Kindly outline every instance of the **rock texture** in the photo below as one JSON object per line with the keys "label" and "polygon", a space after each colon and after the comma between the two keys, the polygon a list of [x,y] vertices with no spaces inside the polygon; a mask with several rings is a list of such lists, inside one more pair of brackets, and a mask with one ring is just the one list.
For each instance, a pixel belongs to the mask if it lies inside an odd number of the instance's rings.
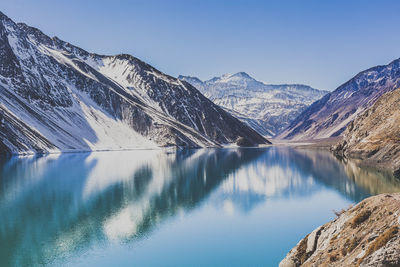
{"label": "rock texture", "polygon": [[194,87],[188,83],[169,76],[132,56],[124,54],[109,56],[93,54],[54,37],[49,37],[39,30],[22,23],[16,23],[0,12],[0,152],[13,153],[106,150],[167,146],[198,147],[219,146],[226,143],[235,143],[239,138],[246,139],[249,144],[267,143],[265,139],[252,129],[206,98]]}
{"label": "rock texture", "polygon": [[347,157],[359,158],[388,167],[393,171],[396,177],[400,177],[400,89],[396,89],[395,91],[389,92],[380,97],[378,101],[370,108],[359,116],[347,126],[342,140],[336,145],[332,149],[339,155]]}
{"label": "rock texture", "polygon": [[318,228],[298,243],[287,255],[278,266],[283,267],[312,266],[386,266],[400,266],[400,193],[394,194],[383,194],[366,199],[354,207],[342,212],[336,219]]}
{"label": "rock texture", "polygon": [[184,76],[179,76],[178,78],[188,82],[200,90],[203,94],[214,102],[227,110],[233,115],[250,126],[264,136],[270,137],[275,135],[289,125],[289,123],[309,105],[322,97],[329,92],[318,90],[306,85],[296,84],[286,84],[276,85],[266,84],[256,80],[243,71],[235,74],[225,74],[219,77],[215,77],[206,81],[202,81],[196,77]]}
{"label": "rock texture", "polygon": [[301,140],[326,138],[341,135],[348,124],[360,114],[373,105],[381,95],[394,90],[400,86],[400,58],[387,65],[374,67],[360,73],[350,80],[322,98],[315,102],[301,113],[277,138],[282,139]]}

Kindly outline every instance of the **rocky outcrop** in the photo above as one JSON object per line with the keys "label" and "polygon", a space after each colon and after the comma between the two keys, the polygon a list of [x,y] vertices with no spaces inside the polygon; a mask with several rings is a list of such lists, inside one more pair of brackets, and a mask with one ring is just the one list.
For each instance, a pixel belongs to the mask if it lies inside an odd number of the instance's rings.
{"label": "rocky outcrop", "polygon": [[301,113],[282,133],[277,136],[277,139],[304,140],[328,138],[342,135],[347,125],[376,102],[381,95],[400,87],[400,58],[387,65],[374,67],[360,73],[338,88],[334,91],[326,95],[321,99],[315,102]]}
{"label": "rocky outcrop", "polygon": [[344,133],[343,139],[339,143],[332,147],[333,151],[338,155],[346,157],[359,158],[363,159],[365,163],[369,163],[376,164],[383,167],[387,167],[391,169],[396,177],[400,177],[400,89],[396,89],[395,91],[389,92],[379,98],[375,104],[349,124]]}
{"label": "rocky outcrop", "polygon": [[347,211],[337,212],[338,217],[334,220],[318,228],[299,242],[287,255],[280,263],[279,267],[318,266],[394,266],[400,266],[400,193],[393,194],[383,194],[366,199],[354,207],[349,208]]}

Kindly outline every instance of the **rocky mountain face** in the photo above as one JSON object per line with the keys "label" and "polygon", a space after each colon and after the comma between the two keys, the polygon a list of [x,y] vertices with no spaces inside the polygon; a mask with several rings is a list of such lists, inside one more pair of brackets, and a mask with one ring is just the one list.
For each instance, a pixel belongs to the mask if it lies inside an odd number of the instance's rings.
{"label": "rocky mountain face", "polygon": [[360,73],[350,80],[322,98],[315,102],[301,113],[277,138],[282,139],[302,140],[327,138],[341,135],[348,124],[364,111],[373,105],[380,96],[399,87],[400,85],[400,58],[387,65],[374,67]]}
{"label": "rocky mountain face", "polygon": [[368,198],[360,203],[356,206],[345,211],[337,212],[338,217],[334,220],[316,229],[299,242],[287,255],[280,263],[279,267],[318,266],[383,266],[400,266],[400,193],[393,194],[384,194]]}
{"label": "rocky mountain face", "polygon": [[271,85],[256,80],[243,71],[235,74],[226,74],[206,81],[202,81],[196,77],[184,76],[178,76],[179,79],[186,81],[194,86],[215,103],[229,111],[233,115],[250,126],[261,134],[269,137],[274,136],[290,124],[289,123],[309,105],[322,97],[328,92],[315,89],[305,85],[293,84]]}
{"label": "rocky mountain face", "polygon": [[0,151],[10,153],[23,153],[69,151],[107,150],[158,147],[163,146],[199,147],[218,146],[242,139],[251,144],[259,144],[268,142],[255,131],[206,98],[194,87],[188,83],[162,73],[151,66],[130,55],[107,56],[90,53],[55,37],[51,38],[37,29],[21,23],[15,23],[0,12]]}
{"label": "rocky mountain face", "polygon": [[336,145],[332,148],[336,153],[342,156],[348,157],[359,158],[388,167],[394,172],[395,176],[400,177],[400,89],[396,89],[381,96],[375,104],[359,116],[348,125],[343,135],[343,139]]}

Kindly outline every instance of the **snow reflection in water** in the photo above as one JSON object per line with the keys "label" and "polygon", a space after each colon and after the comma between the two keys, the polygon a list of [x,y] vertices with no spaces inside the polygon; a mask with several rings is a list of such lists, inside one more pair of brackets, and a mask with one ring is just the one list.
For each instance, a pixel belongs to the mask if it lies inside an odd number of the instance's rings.
{"label": "snow reflection in water", "polygon": [[[353,202],[357,202],[370,195],[390,191],[400,191],[399,182],[381,173],[363,169],[350,162],[341,162],[325,151],[283,148],[182,150],[175,153],[166,153],[159,150],[66,154],[37,157],[3,159],[0,165],[0,248],[0,266],[10,266],[56,264],[79,265],[108,265],[104,258],[127,265],[134,262],[140,265],[188,265],[195,260],[201,265],[239,265],[248,264],[275,265],[297,241],[315,226],[331,218],[333,208],[339,209]],[[298,212],[299,208],[296,203],[302,203],[304,218],[296,221],[283,223],[270,218],[281,218]],[[167,247],[159,248],[162,233],[174,236]],[[169,261],[151,255],[168,251]],[[209,241],[218,233],[231,236],[225,239]],[[279,240],[268,238],[280,230],[284,237]],[[260,249],[247,250],[250,241]],[[187,230],[186,239],[179,239],[183,229]],[[199,245],[209,261],[203,259],[204,255],[198,255]],[[240,255],[238,259],[225,257],[233,253]],[[288,225],[292,224],[293,232],[285,230]],[[142,243],[140,247],[130,247],[137,243]],[[267,237],[255,240],[255,236],[263,236]]]}

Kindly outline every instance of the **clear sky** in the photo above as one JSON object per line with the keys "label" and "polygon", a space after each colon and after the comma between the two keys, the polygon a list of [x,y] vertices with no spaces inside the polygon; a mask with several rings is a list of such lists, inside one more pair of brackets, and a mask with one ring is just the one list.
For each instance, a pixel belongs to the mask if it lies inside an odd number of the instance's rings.
{"label": "clear sky", "polygon": [[257,79],[270,83],[305,83],[317,88],[332,90],[362,70],[377,65],[386,64],[400,56],[400,1],[394,0],[331,0],[278,0],[274,1],[238,0],[125,0],[100,0],[94,1],[84,0],[0,0],[0,10],[17,22],[23,22],[41,29],[47,34],[58,37],[92,52],[107,54],[129,53],[151,64],[162,71],[174,76],[181,74],[197,76],[202,79],[208,79],[226,73],[245,71]]}

